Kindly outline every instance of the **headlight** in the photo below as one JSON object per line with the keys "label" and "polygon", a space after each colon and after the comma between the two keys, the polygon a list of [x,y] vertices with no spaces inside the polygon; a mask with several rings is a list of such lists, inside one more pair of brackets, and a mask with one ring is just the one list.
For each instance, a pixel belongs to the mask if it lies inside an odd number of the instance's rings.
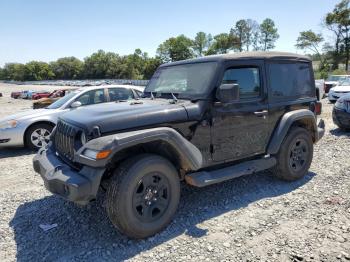
{"label": "headlight", "polygon": [[333,93],[334,92],[334,88],[331,88],[329,91],[329,93]]}
{"label": "headlight", "polygon": [[1,122],[0,125],[0,129],[6,130],[5,129],[15,128],[17,126],[18,122],[19,121],[13,120],[7,120],[9,121]]}
{"label": "headlight", "polygon": [[338,99],[335,104],[335,106],[337,109],[346,110],[346,104],[345,106],[344,100],[340,99]]}
{"label": "headlight", "polygon": [[83,153],[83,155],[89,158],[97,160],[101,159],[105,159],[106,158],[110,155],[111,151],[112,150],[105,150],[99,151],[91,149],[85,149]]}

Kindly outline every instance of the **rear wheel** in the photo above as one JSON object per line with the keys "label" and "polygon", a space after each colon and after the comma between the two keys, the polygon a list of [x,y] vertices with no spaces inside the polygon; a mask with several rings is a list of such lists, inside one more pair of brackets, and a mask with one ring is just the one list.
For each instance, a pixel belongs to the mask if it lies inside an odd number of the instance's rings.
{"label": "rear wheel", "polygon": [[283,142],[277,155],[277,164],[274,168],[273,171],[276,177],[284,180],[291,181],[299,179],[306,175],[311,164],[313,156],[313,143],[312,138],[308,130],[299,127],[295,127],[290,130],[286,136]]}
{"label": "rear wheel", "polygon": [[53,129],[53,126],[48,124],[42,123],[44,124],[36,124],[30,127],[26,132],[25,137],[26,145],[30,148],[36,150],[40,149],[41,147],[45,147],[49,142],[51,133]]}
{"label": "rear wheel", "polygon": [[122,233],[132,238],[145,238],[153,235],[165,228],[170,222],[176,211],[179,202],[180,194],[180,183],[177,171],[173,165],[165,158],[155,155],[141,155],[125,161],[115,172],[111,183],[107,190],[106,203],[107,201],[107,212],[110,219],[114,226]]}

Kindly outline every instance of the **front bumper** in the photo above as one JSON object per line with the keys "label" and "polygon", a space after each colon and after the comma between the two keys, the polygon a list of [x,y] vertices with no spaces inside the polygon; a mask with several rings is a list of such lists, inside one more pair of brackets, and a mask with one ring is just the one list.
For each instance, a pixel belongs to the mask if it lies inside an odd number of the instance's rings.
{"label": "front bumper", "polygon": [[41,149],[37,155],[33,158],[33,166],[35,171],[40,174],[45,183],[45,187],[52,193],[60,196],[67,200],[74,202],[81,205],[85,205],[95,198],[99,187],[102,176],[105,170],[104,168],[96,168],[85,166],[79,171],[72,168],[66,164],[50,149]]}
{"label": "front bumper", "polygon": [[24,130],[26,129],[23,129],[19,126],[15,127],[17,128],[13,128],[2,130],[0,130],[0,147],[21,146],[25,145],[24,144]]}
{"label": "front bumper", "polygon": [[338,109],[337,110],[334,106],[332,113],[333,122],[339,127],[345,128],[349,128],[350,130],[350,113],[348,113],[345,111]]}

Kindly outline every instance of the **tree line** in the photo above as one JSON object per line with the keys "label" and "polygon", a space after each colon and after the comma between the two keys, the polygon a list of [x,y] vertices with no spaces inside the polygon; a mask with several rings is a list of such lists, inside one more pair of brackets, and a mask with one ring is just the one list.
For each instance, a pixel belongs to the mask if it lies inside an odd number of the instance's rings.
{"label": "tree line", "polygon": [[[326,78],[330,71],[333,71],[338,74],[344,74],[349,71],[350,47],[350,5],[349,7],[350,0],[343,0],[336,4],[332,11],[326,14],[322,21],[322,26],[328,30],[333,36],[329,41],[325,41],[324,37],[321,33],[317,33],[311,30],[301,31],[296,42],[296,47],[303,50],[307,50],[310,52],[313,59],[319,61],[319,66],[315,76],[318,78]],[[345,64],[345,70],[339,69],[339,64]]]}
{"label": "tree line", "polygon": [[62,80],[85,79],[149,79],[160,64],[170,62],[214,54],[222,54],[231,51],[239,52],[253,50],[268,50],[273,49],[276,41],[279,37],[274,21],[268,18],[260,24],[254,20],[250,19],[242,19],[236,22],[229,32],[220,34],[213,36],[210,33],[200,32],[192,39],[183,35],[172,37],[161,43],[157,49],[155,57],[151,57],[146,53],[137,48],[134,53],[129,55],[122,55],[112,52],[107,52],[100,50],[85,58],[83,61],[75,57],[66,57],[60,58],[55,61],[48,63],[40,61],[32,61],[25,64],[19,63],[7,63],[0,70],[0,79],[5,80],[27,81],[44,80]]}
{"label": "tree line", "polygon": [[[60,79],[66,80],[79,79],[149,79],[160,64],[175,61],[216,54],[224,54],[230,52],[257,51],[259,50],[266,51],[273,49],[279,36],[277,27],[272,19],[266,18],[260,24],[252,19],[242,19],[235,22],[229,31],[215,35],[204,32],[198,32],[193,39],[183,35],[169,38],[158,46],[155,57],[150,57],[147,53],[137,49],[131,55],[120,55],[116,53],[100,50],[81,60],[74,57],[65,57],[49,63],[38,61],[32,61],[25,64],[17,63],[7,63],[0,71],[0,79],[22,81]],[[333,69],[338,73],[344,73],[349,70],[350,48],[350,15],[349,0],[341,0],[322,20],[322,25],[334,36],[326,42],[324,36],[311,30],[301,31],[296,41],[296,48],[309,52],[312,59],[319,62],[316,78],[325,78]],[[339,70],[339,64],[345,64],[345,70]]]}

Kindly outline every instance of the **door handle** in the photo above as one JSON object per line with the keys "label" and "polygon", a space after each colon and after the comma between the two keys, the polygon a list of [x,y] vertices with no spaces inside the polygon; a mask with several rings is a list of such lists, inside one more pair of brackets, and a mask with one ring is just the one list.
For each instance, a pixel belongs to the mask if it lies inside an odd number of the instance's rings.
{"label": "door handle", "polygon": [[259,117],[266,116],[268,115],[268,110],[261,110],[263,111],[258,111],[254,112],[255,115]]}

